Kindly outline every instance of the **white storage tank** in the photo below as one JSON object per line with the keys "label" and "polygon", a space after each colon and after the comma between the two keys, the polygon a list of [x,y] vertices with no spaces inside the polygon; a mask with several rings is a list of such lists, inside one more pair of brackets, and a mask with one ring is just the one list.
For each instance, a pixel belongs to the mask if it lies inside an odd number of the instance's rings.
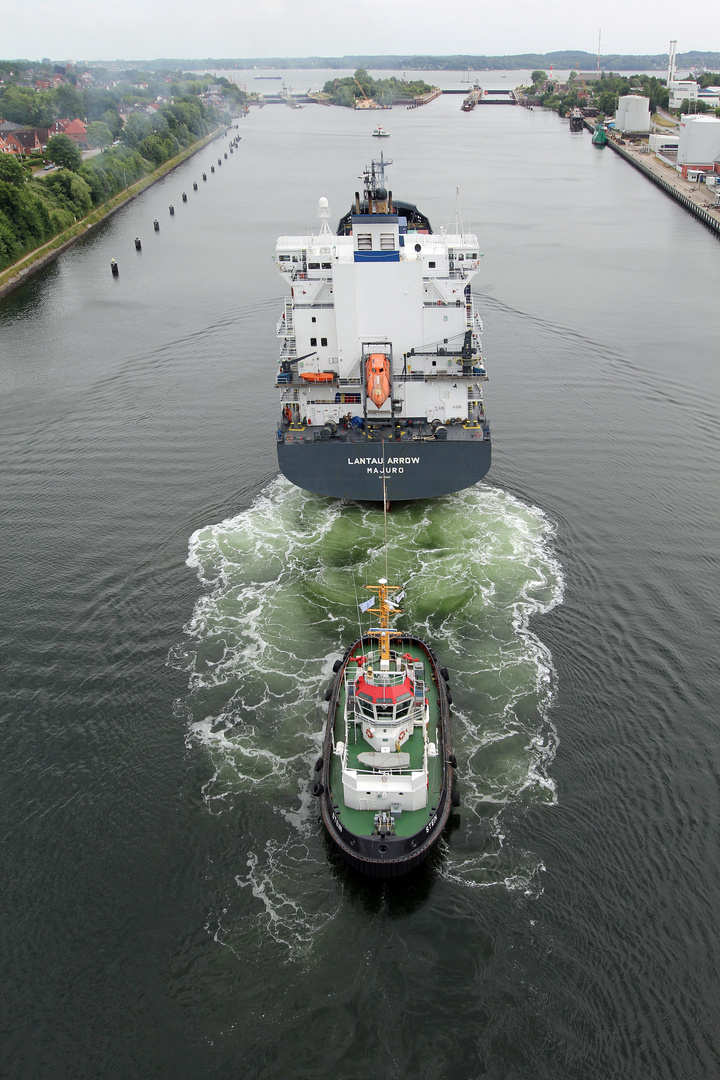
{"label": "white storage tank", "polygon": [[680,121],[680,129],[677,161],[678,165],[711,165],[720,155],[720,119],[706,115],[682,115]]}
{"label": "white storage tank", "polygon": [[626,95],[619,98],[615,121],[615,130],[632,133],[649,133],[651,117],[649,103],[649,98],[638,95]]}

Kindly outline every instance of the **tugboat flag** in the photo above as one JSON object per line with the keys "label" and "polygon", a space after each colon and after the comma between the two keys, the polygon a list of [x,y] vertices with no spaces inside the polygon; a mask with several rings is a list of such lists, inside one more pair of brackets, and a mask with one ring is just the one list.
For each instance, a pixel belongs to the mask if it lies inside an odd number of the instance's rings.
{"label": "tugboat flag", "polygon": [[[405,590],[403,590],[395,596],[392,601],[388,601],[388,607],[394,607],[398,606],[396,602],[404,599],[405,595]],[[373,598],[361,604],[360,605],[360,610],[364,612],[370,609],[376,603],[376,599]]]}

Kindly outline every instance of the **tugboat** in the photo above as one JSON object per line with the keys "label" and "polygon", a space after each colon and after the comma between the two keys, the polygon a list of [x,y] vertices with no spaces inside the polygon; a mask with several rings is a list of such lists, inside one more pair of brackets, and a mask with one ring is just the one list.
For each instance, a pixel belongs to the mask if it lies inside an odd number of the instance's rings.
{"label": "tugboat", "polygon": [[428,219],[416,205],[396,199],[386,185],[385,170],[390,163],[381,156],[364,170],[364,190],[340,220],[335,235],[330,231],[328,199],[319,199],[318,214],[322,223],[317,235],[282,236],[277,240],[275,262],[291,289],[277,328],[282,344],[276,385],[280,392],[281,418],[276,430],[279,470],[296,486],[329,497],[380,502],[379,477],[385,475],[388,501],[426,499],[470,487],[485,476],[491,465],[490,431],[481,393],[488,376],[481,349],[482,322],[472,296],[471,283],[479,268],[481,256],[476,235],[464,232],[459,220],[454,228],[434,233]]}
{"label": "tugboat", "polygon": [[592,137],[592,144],[595,146],[602,147],[606,145],[607,141],[607,135],[603,123],[599,121],[596,122],[594,131]]}
{"label": "tugboat", "polygon": [[384,138],[388,138],[390,133],[378,125],[372,133],[373,137]]}
{"label": "tugboat", "polygon": [[320,798],[322,817],[326,830],[346,862],[365,875],[386,878],[402,876],[424,861],[443,831],[453,806],[460,805],[453,779],[456,760],[451,751],[449,708],[452,701],[447,669],[440,666],[432,649],[417,636],[393,629],[389,619],[402,613],[398,606],[405,592],[381,578],[377,586],[365,586],[376,595],[359,608],[377,618],[377,625],[364,632],[335,664],[322,754],[315,766],[320,775],[312,794]]}

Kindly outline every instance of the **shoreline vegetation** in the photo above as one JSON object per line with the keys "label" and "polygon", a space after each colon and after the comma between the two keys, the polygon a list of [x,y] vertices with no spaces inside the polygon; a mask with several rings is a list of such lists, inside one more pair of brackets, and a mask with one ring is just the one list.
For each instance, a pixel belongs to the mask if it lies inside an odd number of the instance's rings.
{"label": "shoreline vegetation", "polygon": [[352,108],[375,107],[390,107],[395,104],[409,102],[431,93],[436,88],[422,80],[406,81],[393,77],[377,80],[372,78],[364,68],[358,68],[352,76],[328,80],[324,85],[322,94],[333,105]]}
{"label": "shoreline vegetation", "polygon": [[188,147],[179,154],[95,208],[83,218],[75,221],[72,225],[51,237],[46,243],[28,252],[18,260],[0,271],[0,299],[19,287],[69,247],[92,232],[118,210],[133,200],[225,132],[227,125],[221,124],[209,134]]}
{"label": "shoreline vegetation", "polygon": [[130,69],[112,72],[102,67],[55,65],[45,59],[26,66],[0,60],[0,220],[0,274],[5,281],[9,271],[37,251],[60,246],[63,237],[74,236],[108,207],[126,200],[125,192],[138,190],[143,181],[161,175],[165,164],[182,161],[212,134],[229,125],[232,115],[245,112],[248,94],[228,80],[214,75]]}

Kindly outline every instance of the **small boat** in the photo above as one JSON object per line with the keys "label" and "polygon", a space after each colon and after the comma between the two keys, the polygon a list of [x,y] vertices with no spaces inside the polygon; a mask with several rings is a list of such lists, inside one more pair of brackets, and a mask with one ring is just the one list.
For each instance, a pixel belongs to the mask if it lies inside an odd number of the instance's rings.
{"label": "small boat", "polygon": [[592,144],[601,147],[607,144],[607,135],[604,126],[601,122],[597,122],[592,137]]}
{"label": "small boat", "polygon": [[379,125],[372,133],[373,137],[385,138],[389,137],[389,133]]}
{"label": "small boat", "polygon": [[387,356],[380,353],[371,353],[366,363],[366,389],[368,397],[379,410],[390,395],[390,364]]}
{"label": "small boat", "polygon": [[376,625],[363,633],[335,663],[322,755],[314,766],[320,775],[311,792],[320,799],[323,824],[339,852],[350,865],[365,875],[382,878],[402,876],[424,861],[444,830],[453,806],[460,805],[454,785],[455,758],[451,752],[450,717],[451,696],[447,669],[441,666],[429,645],[411,633],[390,628],[390,619],[402,613],[398,605],[405,591],[381,578],[377,585],[365,587],[376,595],[358,607],[376,618]]}

